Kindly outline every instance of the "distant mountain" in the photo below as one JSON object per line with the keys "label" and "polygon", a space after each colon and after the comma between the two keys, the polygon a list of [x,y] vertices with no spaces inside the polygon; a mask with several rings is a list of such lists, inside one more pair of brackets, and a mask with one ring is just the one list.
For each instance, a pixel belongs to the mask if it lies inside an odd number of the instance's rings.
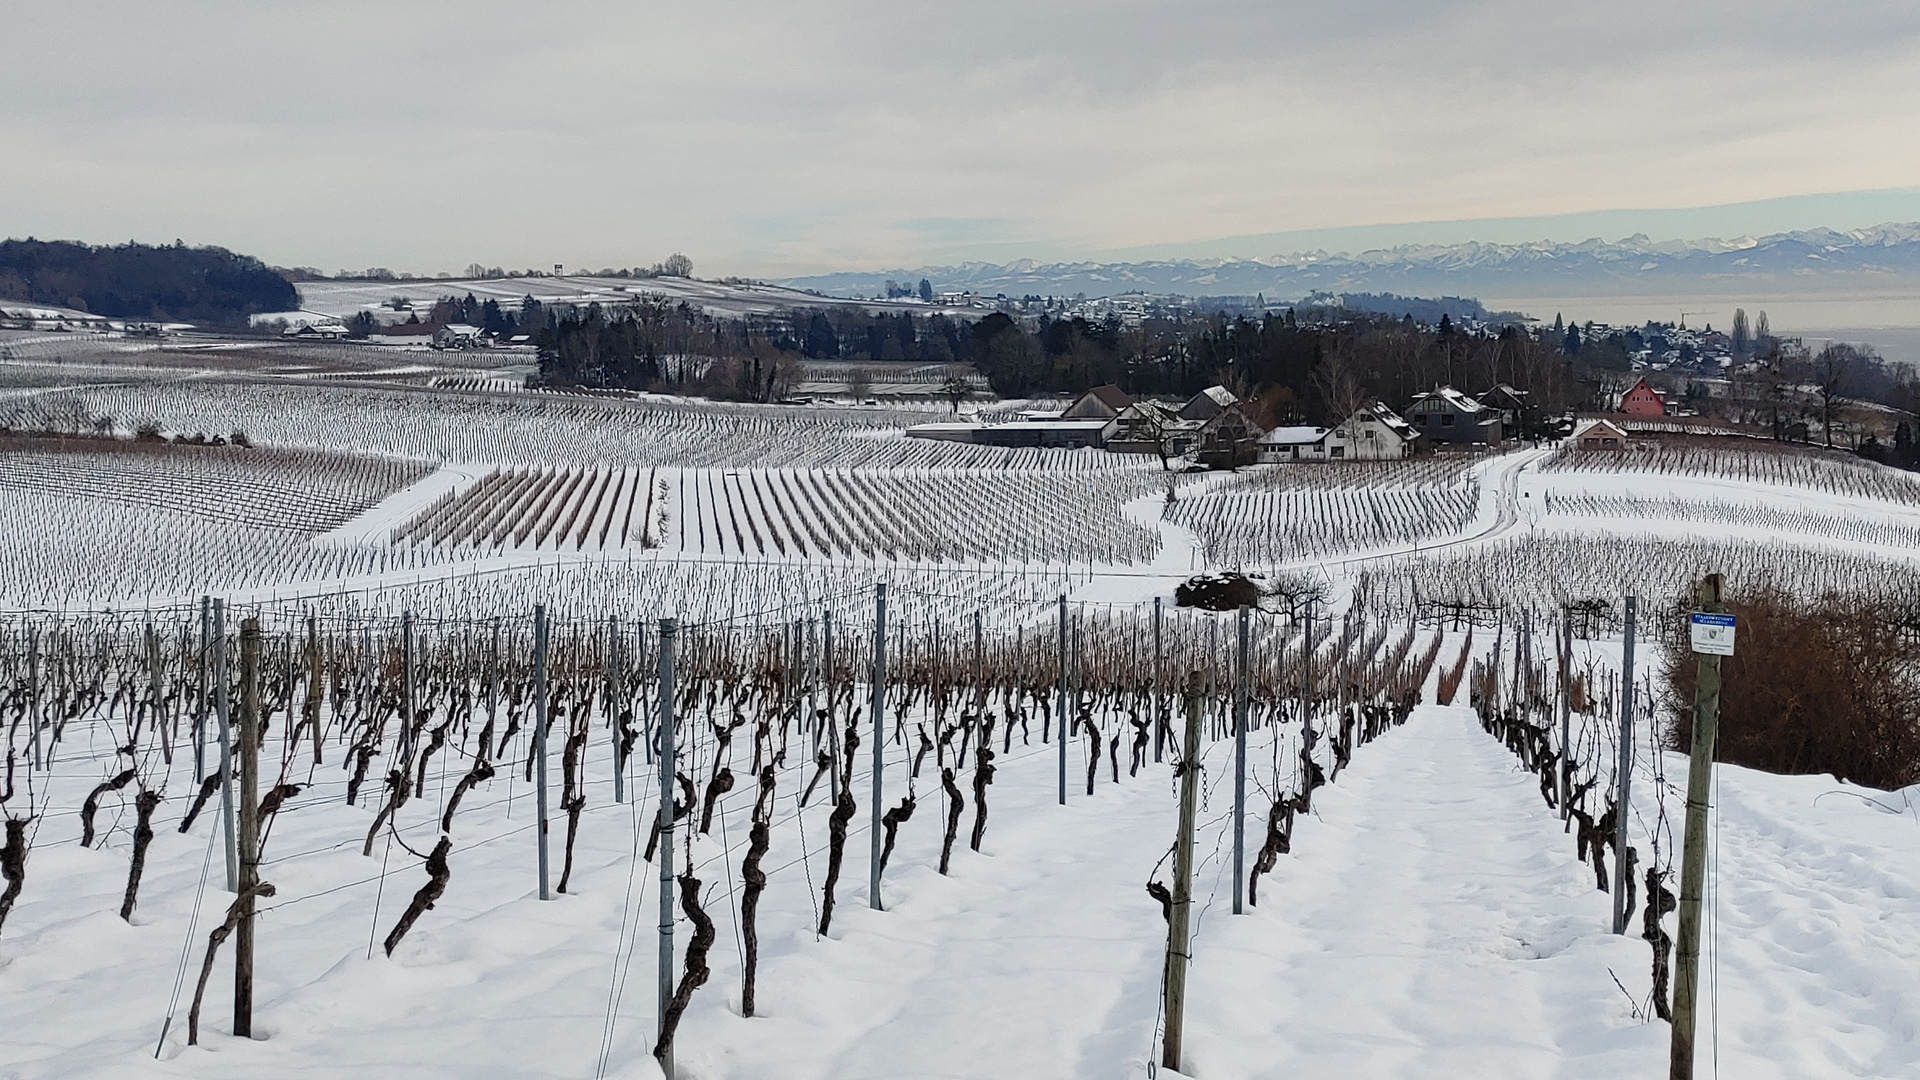
{"label": "distant mountain", "polygon": [[929,280],[937,291],[971,291],[987,295],[1099,296],[1133,292],[1195,296],[1254,296],[1292,300],[1314,293],[1480,296],[1628,296],[1645,294],[1844,290],[1920,285],[1920,221],[1847,232],[1819,229],[1732,240],[1653,241],[1641,233],[1617,242],[1412,245],[1351,254],[1316,251],[1252,259],[1173,260],[1126,263],[1040,263],[1026,259],[1003,265],[981,263],[864,273],[842,273],[787,279],[785,285],[843,296],[870,296],[882,292],[886,281]]}

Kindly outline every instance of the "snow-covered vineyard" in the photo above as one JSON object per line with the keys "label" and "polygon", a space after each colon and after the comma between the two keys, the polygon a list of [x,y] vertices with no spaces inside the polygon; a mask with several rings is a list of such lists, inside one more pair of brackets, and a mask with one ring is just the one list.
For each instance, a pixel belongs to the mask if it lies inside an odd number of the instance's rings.
{"label": "snow-covered vineyard", "polygon": [[[31,342],[0,367],[0,719],[7,736],[0,862],[0,1076],[662,1076],[686,1077],[1139,1076],[1162,1073],[1170,1035],[1190,1076],[1613,1076],[1665,1069],[1676,975],[1688,758],[1671,750],[1679,622],[1701,577],[1722,573],[1727,588],[1910,605],[1920,598],[1920,484],[1859,459],[1765,445],[1663,443],[1603,456],[1558,449],[1181,474],[1142,456],[906,440],[910,411],[790,408],[494,390],[487,371],[348,371]],[[1913,793],[1720,765],[1714,771],[1699,967],[1698,1057],[1740,1077],[1897,1076],[1920,1073],[1920,810]],[[1175,605],[1184,581],[1244,571],[1265,595],[1237,614]],[[235,985],[240,954],[252,957],[245,1009]]]}

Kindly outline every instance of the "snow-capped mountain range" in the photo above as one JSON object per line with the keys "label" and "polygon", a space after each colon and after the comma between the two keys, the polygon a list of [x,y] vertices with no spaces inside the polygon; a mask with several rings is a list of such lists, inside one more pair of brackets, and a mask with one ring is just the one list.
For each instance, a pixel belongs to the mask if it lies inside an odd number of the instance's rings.
{"label": "snow-capped mountain range", "polygon": [[1831,292],[1920,285],[1920,221],[1849,231],[1814,229],[1751,238],[1653,241],[1642,233],[1617,241],[1409,245],[1350,254],[1313,251],[1246,259],[1169,260],[1117,263],[1016,261],[1005,264],[976,263],[859,273],[839,273],[786,279],[782,284],[836,295],[869,296],[880,293],[888,280],[915,286],[924,277],[940,292],[969,291],[985,295],[1109,295],[1132,292],[1202,296],[1264,294],[1270,298],[1296,298],[1315,291],[1504,296],[1622,296],[1676,292],[1764,291]]}

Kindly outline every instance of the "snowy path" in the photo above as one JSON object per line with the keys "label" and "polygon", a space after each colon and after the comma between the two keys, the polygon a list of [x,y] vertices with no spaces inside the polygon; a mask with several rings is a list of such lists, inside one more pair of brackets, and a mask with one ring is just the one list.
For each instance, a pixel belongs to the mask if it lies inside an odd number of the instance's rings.
{"label": "snowy path", "polygon": [[1211,1078],[1510,1077],[1652,1075],[1663,1066],[1667,1026],[1639,1024],[1606,973],[1610,966],[1630,988],[1645,984],[1649,950],[1640,940],[1607,936],[1608,903],[1539,798],[1536,780],[1481,730],[1470,710],[1422,707],[1405,727],[1356,752],[1353,767],[1315,796],[1315,816],[1297,827],[1292,853],[1260,887],[1259,904],[1244,918],[1210,916],[1195,949],[1188,1071]]}

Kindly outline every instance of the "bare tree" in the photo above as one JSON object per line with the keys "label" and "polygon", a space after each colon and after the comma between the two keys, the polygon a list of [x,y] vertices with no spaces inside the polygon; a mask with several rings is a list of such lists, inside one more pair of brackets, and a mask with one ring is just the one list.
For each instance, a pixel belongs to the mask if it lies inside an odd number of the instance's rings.
{"label": "bare tree", "polygon": [[944,382],[939,392],[941,396],[949,400],[954,413],[958,414],[959,405],[971,395],[972,389],[966,378],[959,375],[948,376]]}
{"label": "bare tree", "polygon": [[1846,378],[1852,361],[1857,358],[1857,351],[1850,345],[1835,343],[1824,348],[1813,361],[1813,372],[1826,445],[1833,447],[1833,425],[1840,389]]}
{"label": "bare tree", "polygon": [[1344,424],[1371,400],[1362,368],[1350,339],[1343,339],[1326,353],[1321,363],[1313,372],[1312,379],[1314,386],[1324,401],[1333,424]]}
{"label": "bare tree", "polygon": [[849,374],[846,381],[846,386],[849,393],[857,402],[867,400],[872,389],[872,382],[871,375],[863,368],[856,367]]}

